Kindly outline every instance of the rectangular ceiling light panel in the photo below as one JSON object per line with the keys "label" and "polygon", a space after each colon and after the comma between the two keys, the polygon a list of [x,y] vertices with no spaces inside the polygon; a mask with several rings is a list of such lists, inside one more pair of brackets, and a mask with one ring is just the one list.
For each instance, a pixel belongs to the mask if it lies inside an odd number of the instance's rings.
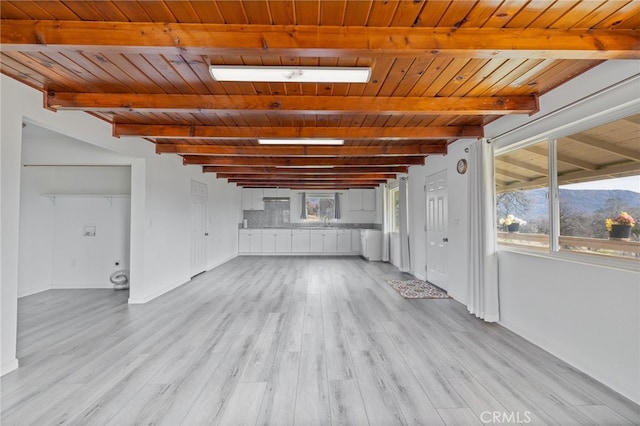
{"label": "rectangular ceiling light panel", "polygon": [[264,145],[343,145],[345,140],[336,139],[258,139],[258,143]]}
{"label": "rectangular ceiling light panel", "polygon": [[366,83],[370,80],[371,71],[371,67],[303,67],[281,66],[242,66],[210,65],[209,70],[213,78],[218,81],[274,82],[319,83]]}

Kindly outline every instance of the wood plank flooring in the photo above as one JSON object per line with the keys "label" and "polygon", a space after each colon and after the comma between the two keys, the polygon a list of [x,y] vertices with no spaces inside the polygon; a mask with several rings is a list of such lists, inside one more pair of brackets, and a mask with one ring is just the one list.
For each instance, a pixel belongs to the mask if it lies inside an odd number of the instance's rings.
{"label": "wood plank flooring", "polygon": [[127,305],[127,291],[95,290],[53,290],[19,299],[18,340],[19,369],[1,379],[2,425],[128,425],[138,424],[185,425],[396,425],[481,424],[498,412],[502,423],[530,420],[532,424],[567,424],[618,425],[640,423],[640,407],[498,325],[483,323],[467,313],[465,307],[452,300],[403,300],[385,281],[406,277],[392,266],[351,257],[239,257],[144,305]]}

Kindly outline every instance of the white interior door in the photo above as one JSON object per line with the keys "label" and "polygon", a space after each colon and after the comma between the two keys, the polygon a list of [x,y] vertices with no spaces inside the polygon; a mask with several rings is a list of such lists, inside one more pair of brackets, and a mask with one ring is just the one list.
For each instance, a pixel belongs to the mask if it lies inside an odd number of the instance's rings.
{"label": "white interior door", "polygon": [[206,270],[206,252],[208,232],[207,229],[207,185],[203,183],[192,181],[191,184],[191,276],[194,276]]}
{"label": "white interior door", "polygon": [[447,191],[446,170],[433,175],[427,176],[425,181],[426,195],[426,218],[427,262],[426,266],[427,280],[432,283],[444,289],[448,287],[447,253],[448,231]]}

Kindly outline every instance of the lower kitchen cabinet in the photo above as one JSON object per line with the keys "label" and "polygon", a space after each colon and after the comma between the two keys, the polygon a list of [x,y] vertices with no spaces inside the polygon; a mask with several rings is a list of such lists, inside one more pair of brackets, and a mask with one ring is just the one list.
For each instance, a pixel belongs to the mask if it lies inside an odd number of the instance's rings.
{"label": "lower kitchen cabinet", "polygon": [[350,229],[341,229],[337,231],[337,253],[348,253],[352,252],[352,239],[351,235],[352,233]]}
{"label": "lower kitchen cabinet", "polygon": [[276,237],[275,246],[275,253],[292,253],[292,235],[290,229],[279,229],[275,231],[275,239]]}
{"label": "lower kitchen cabinet", "polygon": [[309,253],[310,249],[310,231],[307,229],[291,229],[291,251],[294,253]]}
{"label": "lower kitchen cabinet", "polygon": [[239,254],[263,254],[267,255],[282,254],[335,254],[352,255],[361,254],[360,229],[330,229],[267,228],[263,229],[239,229]]}
{"label": "lower kitchen cabinet", "polygon": [[351,232],[351,252],[361,254],[361,230],[359,229],[352,229]]}
{"label": "lower kitchen cabinet", "polygon": [[262,253],[262,233],[260,229],[240,229],[239,232],[239,247],[238,249],[239,253]]}
{"label": "lower kitchen cabinet", "polygon": [[334,229],[311,229],[310,232],[310,252],[315,253],[337,253],[337,231]]}

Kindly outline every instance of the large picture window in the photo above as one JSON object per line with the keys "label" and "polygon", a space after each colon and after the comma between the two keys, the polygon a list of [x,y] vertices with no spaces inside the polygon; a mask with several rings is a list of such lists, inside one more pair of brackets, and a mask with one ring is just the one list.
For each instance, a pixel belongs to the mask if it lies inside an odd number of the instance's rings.
{"label": "large picture window", "polygon": [[496,205],[498,228],[498,243],[507,246],[517,246],[530,249],[604,256],[629,259],[640,258],[640,227],[635,223],[640,217],[640,145],[638,139],[640,128],[640,113],[628,117],[568,134],[498,152],[495,163],[496,185]]}

